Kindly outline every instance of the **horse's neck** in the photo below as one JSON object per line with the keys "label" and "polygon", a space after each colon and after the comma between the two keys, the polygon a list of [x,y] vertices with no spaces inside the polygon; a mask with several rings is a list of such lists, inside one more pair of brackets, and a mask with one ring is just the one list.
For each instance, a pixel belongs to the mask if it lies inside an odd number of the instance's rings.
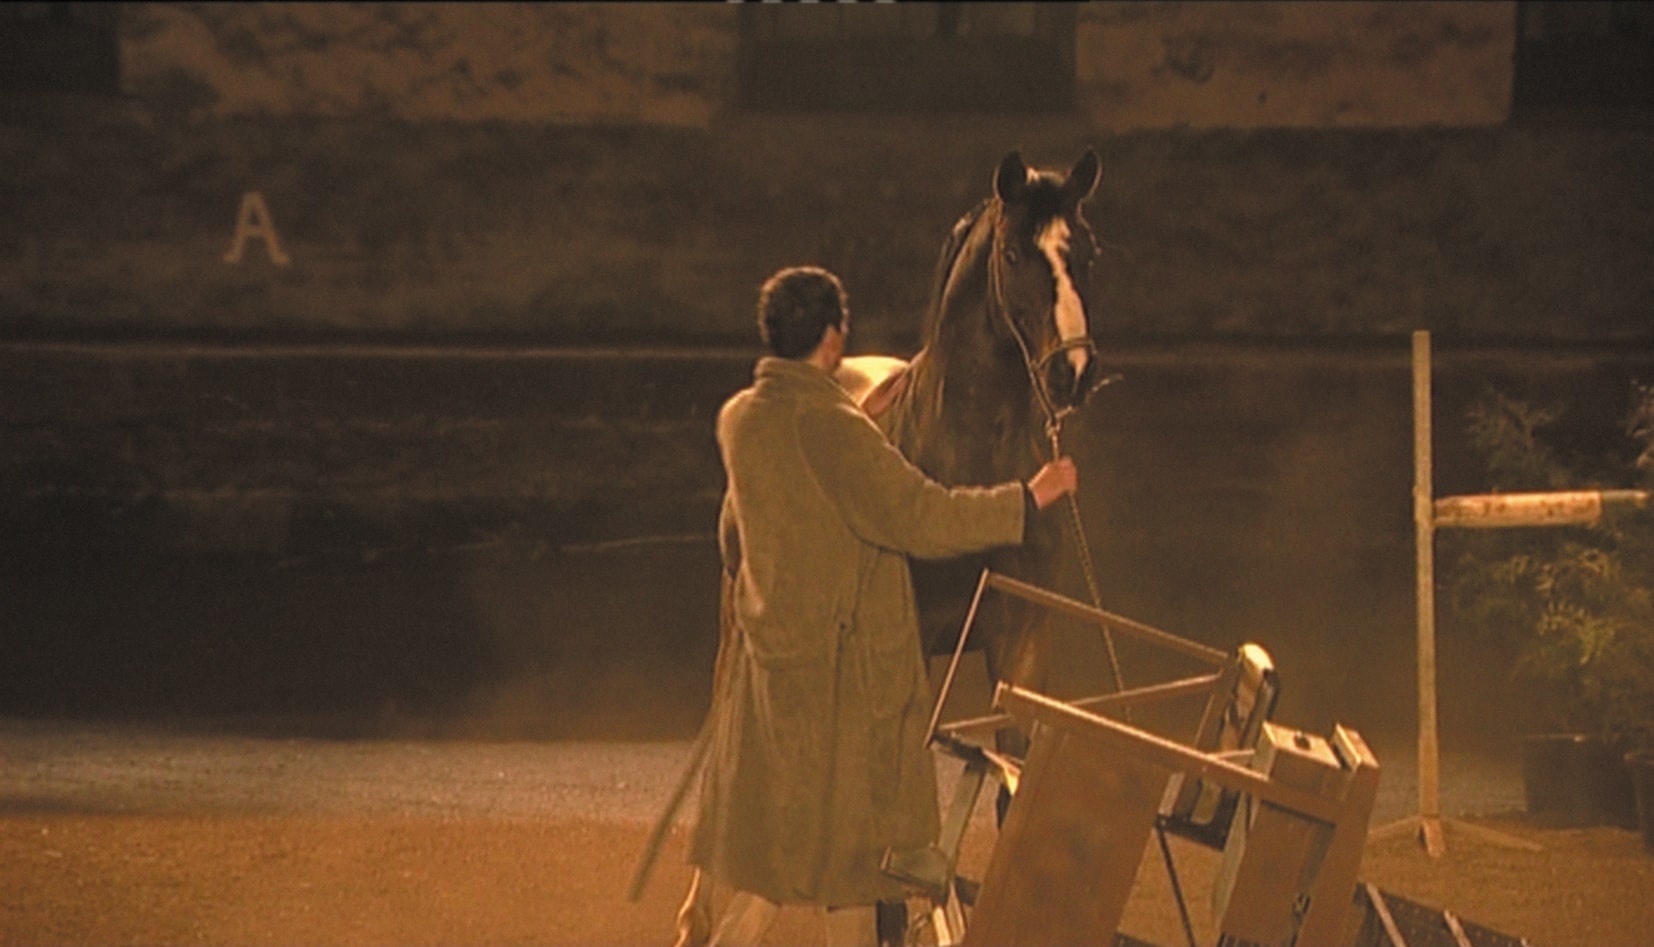
{"label": "horse's neck", "polygon": [[907,382],[879,422],[901,451],[930,475],[948,484],[985,484],[1026,476],[1035,450],[1033,434],[1039,423],[1024,368],[969,356],[943,347],[927,348],[909,372]]}
{"label": "horse's neck", "polygon": [[1035,405],[1029,368],[1017,351],[995,343],[1003,316],[993,306],[987,255],[992,253],[993,201],[985,201],[955,225],[937,265],[926,323],[927,344],[880,423],[903,454],[936,479],[952,485],[993,483],[1031,474],[1039,452],[1037,435],[1043,422]]}

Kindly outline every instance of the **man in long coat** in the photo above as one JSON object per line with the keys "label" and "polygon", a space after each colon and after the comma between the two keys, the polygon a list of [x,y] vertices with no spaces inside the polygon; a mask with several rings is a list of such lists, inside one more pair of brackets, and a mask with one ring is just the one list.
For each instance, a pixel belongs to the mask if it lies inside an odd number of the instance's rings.
{"label": "man in long coat", "polygon": [[727,606],[732,629],[721,648],[708,754],[689,859],[713,879],[737,892],[712,935],[714,944],[752,943],[760,939],[779,905],[807,903],[828,908],[828,943],[874,943],[874,902],[903,899],[903,887],[878,869],[886,848],[918,848],[934,840],[939,828],[934,765],[924,741],[931,698],[906,557],[948,557],[1021,542],[1026,517],[1074,489],[1078,475],[1066,457],[1049,464],[1028,482],[977,488],[944,488],[907,461],[832,377],[849,329],[845,292],[836,277],[822,269],[784,269],[764,284],[759,301],[760,332],[771,354],[757,362],[754,384],[731,397],[719,412],[717,437],[727,478],[719,540],[732,581]]}

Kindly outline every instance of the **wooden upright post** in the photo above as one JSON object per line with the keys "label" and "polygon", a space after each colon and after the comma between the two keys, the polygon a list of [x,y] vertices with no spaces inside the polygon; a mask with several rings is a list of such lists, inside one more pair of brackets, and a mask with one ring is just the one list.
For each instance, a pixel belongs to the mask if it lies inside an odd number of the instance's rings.
{"label": "wooden upright post", "polygon": [[[1413,491],[1416,553],[1418,752],[1418,815],[1370,831],[1369,838],[1385,837],[1399,830],[1415,830],[1432,859],[1447,854],[1440,802],[1440,759],[1438,738],[1434,574],[1434,532],[1440,526],[1481,526],[1553,524],[1561,522],[1584,522],[1585,514],[1598,515],[1603,508],[1643,508],[1651,501],[1646,491],[1609,491],[1588,499],[1563,494],[1451,497],[1437,503],[1433,500],[1431,354],[1429,332],[1416,330],[1412,336],[1412,363],[1415,476]],[[1456,828],[1502,846],[1538,851],[1540,846],[1501,832],[1455,821]]]}
{"label": "wooden upright post", "polygon": [[1440,819],[1435,629],[1432,433],[1431,349],[1429,332],[1421,330],[1412,334],[1412,361],[1415,473],[1413,493],[1417,566],[1416,578],[1418,706],[1418,760],[1419,830],[1424,846],[1432,858],[1446,854]]}

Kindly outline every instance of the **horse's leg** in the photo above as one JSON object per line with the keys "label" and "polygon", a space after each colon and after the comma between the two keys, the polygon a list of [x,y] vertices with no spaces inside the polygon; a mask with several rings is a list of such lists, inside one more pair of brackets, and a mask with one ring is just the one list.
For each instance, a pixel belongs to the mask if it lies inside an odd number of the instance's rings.
{"label": "horse's leg", "polygon": [[[1050,610],[1023,599],[1005,595],[998,597],[999,606],[992,625],[995,633],[985,643],[989,675],[996,684],[1004,682],[1043,693],[1049,693],[1054,631]],[[1006,550],[990,559],[989,567],[999,573],[1045,589],[1052,588],[1057,570],[1058,545],[1061,540],[1061,526],[1048,512],[1025,527],[1025,538],[1022,546]]]}
{"label": "horse's leg", "polygon": [[[1007,683],[1041,692],[1048,690],[1046,683],[1052,630],[1047,615],[1027,603],[1019,601],[1013,603],[1007,602],[998,612],[993,634],[987,640],[984,650],[991,684]],[[996,750],[1017,760],[1026,758],[1029,747],[1029,737],[1015,726],[999,730],[995,738]],[[1002,825],[1012,798],[1008,787],[1002,785],[996,799],[996,812]]]}
{"label": "horse's leg", "polygon": [[1048,618],[1025,603],[1017,603],[1015,607],[1007,608],[1005,621],[986,643],[986,659],[990,678],[994,684],[1007,683],[1042,693],[1048,691],[1049,663],[1052,630]]}

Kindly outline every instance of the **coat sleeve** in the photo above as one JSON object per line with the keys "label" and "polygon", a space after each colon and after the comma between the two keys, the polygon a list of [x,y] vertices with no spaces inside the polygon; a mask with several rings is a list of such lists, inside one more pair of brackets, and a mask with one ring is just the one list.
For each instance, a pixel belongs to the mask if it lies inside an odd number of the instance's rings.
{"label": "coat sleeve", "polygon": [[848,404],[807,410],[798,419],[799,446],[812,475],[859,539],[919,558],[942,558],[1021,542],[1024,525],[1024,495],[1022,485],[1014,481],[991,487],[944,487],[909,462],[862,412]]}

